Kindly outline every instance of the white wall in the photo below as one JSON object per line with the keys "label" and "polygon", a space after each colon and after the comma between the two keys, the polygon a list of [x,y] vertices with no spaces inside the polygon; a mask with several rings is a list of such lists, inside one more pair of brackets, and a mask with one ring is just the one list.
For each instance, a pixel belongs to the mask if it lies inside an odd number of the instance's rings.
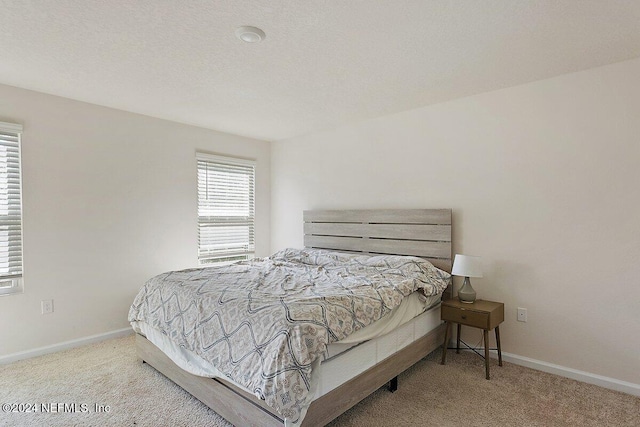
{"label": "white wall", "polygon": [[[24,239],[24,294],[0,297],[0,356],[128,327],[127,313],[135,294],[146,279],[168,270],[197,266],[196,150],[257,159],[256,226],[257,256],[268,255],[270,236],[270,143],[156,119],[6,86],[0,86],[0,121],[24,124],[22,143]],[[40,315],[40,301],[44,299],[54,299],[55,313]]]}
{"label": "white wall", "polygon": [[[427,107],[272,144],[272,251],[289,246],[302,247],[302,210],[324,208],[453,208],[454,221],[454,252],[483,256],[486,270],[484,278],[472,280],[480,298],[505,301],[506,320],[501,329],[503,351],[640,385],[640,323],[637,316],[640,305],[640,77],[640,59],[621,63]],[[528,308],[528,323],[516,322],[516,307]]]}

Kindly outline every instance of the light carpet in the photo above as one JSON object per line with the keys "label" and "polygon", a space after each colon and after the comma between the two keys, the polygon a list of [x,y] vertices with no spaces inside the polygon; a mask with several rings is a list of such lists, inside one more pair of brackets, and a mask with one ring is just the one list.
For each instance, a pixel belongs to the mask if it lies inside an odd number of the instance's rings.
{"label": "light carpet", "polygon": [[[475,354],[468,352],[448,354],[446,366],[438,364],[442,350],[438,349],[399,377],[399,388],[394,394],[382,388],[330,424],[334,426],[640,426],[640,398],[507,363],[498,368],[496,360],[491,361],[491,381],[484,380],[484,361]],[[0,412],[0,426],[204,426],[229,427],[229,423],[146,364],[141,364],[136,358],[133,335],[27,360],[0,367],[0,404],[10,404],[12,409],[24,411],[36,407],[39,412]],[[59,412],[42,413],[43,405]]]}

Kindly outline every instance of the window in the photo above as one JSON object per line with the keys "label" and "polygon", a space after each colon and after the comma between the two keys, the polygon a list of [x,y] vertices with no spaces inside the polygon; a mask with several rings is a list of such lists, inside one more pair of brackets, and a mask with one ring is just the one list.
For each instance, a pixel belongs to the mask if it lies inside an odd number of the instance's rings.
{"label": "window", "polygon": [[20,142],[20,137],[23,126],[9,123],[0,122],[0,295],[22,292],[22,224],[21,191]]}
{"label": "window", "polygon": [[197,153],[198,189],[198,256],[200,265],[224,262],[231,262],[253,258],[255,251],[254,225],[255,221],[254,205],[255,169],[255,162],[246,160]]}

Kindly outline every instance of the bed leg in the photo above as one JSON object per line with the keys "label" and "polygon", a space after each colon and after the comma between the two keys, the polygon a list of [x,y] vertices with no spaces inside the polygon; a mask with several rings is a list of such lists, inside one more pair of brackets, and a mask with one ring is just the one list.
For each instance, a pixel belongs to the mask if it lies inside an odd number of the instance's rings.
{"label": "bed leg", "polygon": [[393,393],[393,392],[397,391],[398,387],[398,378],[397,376],[393,378],[392,378],[389,383],[389,391]]}

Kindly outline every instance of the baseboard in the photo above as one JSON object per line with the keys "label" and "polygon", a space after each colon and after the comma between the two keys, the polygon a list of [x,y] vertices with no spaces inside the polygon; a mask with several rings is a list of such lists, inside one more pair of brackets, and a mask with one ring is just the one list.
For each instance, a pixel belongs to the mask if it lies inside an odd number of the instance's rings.
{"label": "baseboard", "polygon": [[106,340],[116,338],[122,337],[133,334],[132,327],[121,329],[100,334],[93,335],[81,338],[34,349],[15,353],[4,356],[0,356],[0,365],[14,362],[47,354],[53,353],[78,347]]}
{"label": "baseboard", "polygon": [[[632,383],[591,373],[570,368],[510,353],[502,352],[503,361],[568,378],[582,382],[629,394],[640,397],[640,384]],[[490,357],[497,359],[497,350],[490,350]],[[484,350],[483,346],[475,349],[482,354]],[[467,348],[461,348],[461,351],[472,351]]]}

